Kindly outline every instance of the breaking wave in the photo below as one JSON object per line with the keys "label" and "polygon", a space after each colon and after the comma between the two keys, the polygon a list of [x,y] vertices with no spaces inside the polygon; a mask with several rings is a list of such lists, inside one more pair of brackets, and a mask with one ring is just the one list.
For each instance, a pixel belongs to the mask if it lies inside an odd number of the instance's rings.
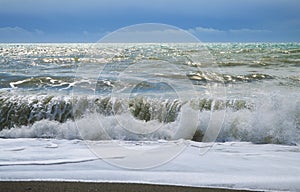
{"label": "breaking wave", "polygon": [[[141,97],[124,100],[107,97],[103,98],[97,97],[42,96],[35,96],[4,96],[0,97],[1,113],[0,123],[1,127],[0,137],[5,138],[31,137],[36,138],[83,139],[102,140],[111,139],[134,140],[153,140],[162,139],[171,140],[177,138],[175,135],[178,128],[189,131],[190,122],[186,121],[182,125],[182,118],[187,118],[192,114],[190,110],[199,111],[199,121],[196,133],[185,134],[187,139],[192,138],[197,141],[201,141],[210,121],[212,113],[218,114],[225,110],[226,114],[222,129],[217,140],[218,142],[231,141],[248,141],[256,143],[265,143],[298,144],[300,141],[300,103],[295,101],[293,102],[288,98],[273,97],[263,98],[259,101],[208,99],[194,99],[187,102],[183,102],[178,100],[167,100],[149,99]],[[134,127],[141,130],[150,130],[154,127],[158,127],[157,131],[145,134],[136,134],[124,129],[124,126]],[[126,121],[126,125],[120,124]]]}
{"label": "breaking wave", "polygon": [[[105,44],[101,45],[87,44],[4,44],[0,45],[0,62],[1,66],[0,79],[0,137],[5,138],[31,137],[36,138],[87,139],[99,140],[108,139],[140,140],[173,139],[179,138],[175,133],[178,128],[183,129],[181,137],[201,141],[209,126],[212,114],[216,117],[223,118],[222,114],[226,114],[221,131],[216,141],[247,141],[261,143],[300,144],[300,110],[299,91],[300,81],[299,77],[300,55],[299,43],[213,43],[204,45],[210,53],[196,44],[135,44],[125,45]],[[159,83],[154,84],[142,82],[129,76],[132,65],[137,65],[142,61],[146,61],[147,69],[151,71],[156,79],[164,79],[179,84],[189,79],[193,82],[195,90],[200,94],[186,101],[176,100],[150,99],[141,97],[124,99],[117,99],[105,96],[117,87],[134,87],[143,93],[150,91],[156,93],[161,91]],[[106,65],[107,75],[93,81],[86,78],[85,74],[74,79],[75,72],[79,65],[88,66],[87,76],[100,66]],[[188,132],[191,125],[190,114],[195,111],[199,114],[199,122],[195,133]],[[210,90],[216,90],[224,85],[227,89],[228,98],[213,98],[221,96],[211,94]],[[76,86],[81,88],[79,92],[87,95],[91,92],[102,96],[82,96],[72,97],[68,95]],[[123,128],[125,126],[145,130],[140,132],[148,134],[135,134]],[[190,87],[182,86],[180,90],[186,94],[187,98],[191,98]],[[118,75],[128,78],[128,82],[118,81]],[[156,63],[162,61],[170,63],[159,68]],[[143,72],[144,68],[140,68],[142,79],[149,79]],[[110,74],[113,67],[119,74]],[[154,127],[158,128],[154,133],[148,133]],[[174,73],[175,68],[178,68],[181,73]],[[169,67],[164,73],[159,70]],[[139,86],[131,86],[137,82]],[[123,67],[127,69],[124,73]]]}

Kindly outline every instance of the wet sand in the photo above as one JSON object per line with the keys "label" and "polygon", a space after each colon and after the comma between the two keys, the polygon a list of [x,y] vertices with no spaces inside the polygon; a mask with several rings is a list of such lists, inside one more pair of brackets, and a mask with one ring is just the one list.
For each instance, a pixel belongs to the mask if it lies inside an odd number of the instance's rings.
{"label": "wet sand", "polygon": [[165,191],[169,192],[245,192],[248,190],[219,189],[215,188],[189,187],[183,186],[161,185],[147,184],[121,183],[87,182],[73,182],[39,181],[0,181],[0,191],[3,192],[155,192],[161,192]]}

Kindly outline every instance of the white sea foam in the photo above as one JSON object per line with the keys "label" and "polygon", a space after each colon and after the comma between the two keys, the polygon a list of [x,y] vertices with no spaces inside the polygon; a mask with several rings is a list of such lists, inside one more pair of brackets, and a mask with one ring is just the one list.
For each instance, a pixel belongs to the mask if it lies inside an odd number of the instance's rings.
{"label": "white sea foam", "polygon": [[[95,100],[89,100],[84,97],[77,99],[80,103],[76,115],[76,123],[82,125],[85,131],[77,129],[73,119],[75,115],[71,99],[67,94],[75,87],[80,87],[79,93],[85,94],[89,97],[89,93],[103,95],[110,93],[115,87],[132,86],[127,82],[118,81],[120,76],[111,76],[110,72],[103,74],[103,79],[97,79],[100,71],[94,70],[107,64],[114,64],[118,66],[123,63],[138,63],[145,60],[154,62],[145,62],[156,78],[167,78],[169,82],[177,81],[178,85],[189,76],[193,83],[199,100],[198,104],[199,114],[198,138],[200,142],[210,125],[212,130],[219,130],[213,126],[217,122],[212,120],[212,116],[222,121],[222,109],[226,110],[222,129],[218,136],[217,141],[248,141],[256,143],[300,144],[299,67],[299,43],[278,44],[272,43],[230,44],[206,44],[217,62],[217,67],[208,62],[200,63],[192,59],[203,49],[195,44],[170,44],[162,46],[158,44],[103,44],[99,45],[83,44],[40,44],[14,45],[2,44],[0,53],[2,66],[0,88],[0,137],[43,137],[72,139],[80,137],[80,133],[89,139],[104,139],[108,138],[133,140],[146,139],[154,139],[190,138],[194,122],[188,119],[193,116],[182,116],[181,120],[176,119],[179,110],[172,114],[172,119],[162,123],[162,117],[167,110],[153,111],[143,108],[139,114],[133,115],[126,113],[115,116],[109,103],[96,103],[105,106],[100,110],[99,114],[95,114]],[[211,88],[216,85],[217,90],[220,82],[225,83],[228,95],[223,98],[230,106],[213,108],[209,105],[217,100],[211,92]],[[80,77],[74,80],[74,70],[78,65],[87,66],[87,71]],[[166,60],[171,55],[176,57],[177,61],[171,60],[172,65],[166,65],[157,69],[157,61]],[[192,98],[189,87],[180,88],[188,97]],[[158,107],[164,104],[152,102],[142,104]],[[126,64],[128,75],[133,68]],[[175,65],[181,73],[174,72]],[[89,80],[92,72],[96,76]],[[141,77],[145,78],[141,67]],[[165,71],[158,70],[168,66]],[[219,67],[224,67],[220,70],[215,70]],[[121,77],[127,78],[127,73]],[[43,96],[46,92],[50,96]],[[150,114],[151,118],[144,118]]]}
{"label": "white sea foam", "polygon": [[[11,180],[16,181],[20,180],[29,181],[70,181],[93,182],[110,182],[143,183],[162,184],[205,187],[221,188],[246,189],[258,191],[300,191],[300,185],[299,181],[300,175],[299,162],[300,154],[299,146],[267,145],[258,145],[242,142],[232,142],[215,144],[212,148],[205,143],[200,143],[187,141],[188,145],[186,149],[175,158],[168,162],[151,169],[134,170],[122,169],[107,163],[101,159],[97,158],[89,149],[84,141],[72,140],[40,139],[0,139],[0,180],[3,181]],[[133,149],[146,149],[156,147],[158,152],[161,146],[168,145],[172,145],[173,141],[168,141],[163,143],[157,142],[136,142],[134,141],[125,143]],[[112,150],[118,150],[115,141],[91,141],[106,150],[108,148]],[[121,162],[129,157],[123,153],[116,156],[106,156],[106,159],[114,159]],[[161,153],[156,152],[148,155],[155,159],[161,158]],[[200,156],[199,150],[208,147],[211,149],[205,154]],[[144,158],[141,156],[135,156],[135,161],[139,161]],[[56,148],[49,148],[49,146],[56,145]]]}
{"label": "white sea foam", "polygon": [[[71,120],[61,123],[55,121],[45,120],[38,121],[31,125],[17,127],[9,129],[5,129],[0,132],[0,137],[11,138],[47,138],[70,139],[101,140],[115,139],[136,140],[141,140],[178,139],[180,138],[191,139],[195,131],[197,125],[196,125],[194,120],[188,112],[193,109],[184,109],[182,114],[174,122],[166,123],[159,122],[158,120],[145,121],[134,118],[131,114],[125,113],[113,116],[105,116],[97,114],[90,114],[75,121]],[[188,121],[192,119],[194,121]]]}
{"label": "white sea foam", "polygon": [[[37,138],[83,139],[94,140],[120,139],[123,140],[153,140],[164,139],[169,140],[182,138],[191,139],[194,135],[196,126],[200,135],[199,142],[203,139],[204,133],[208,137],[210,132],[217,129],[212,121],[212,113],[215,119],[222,120],[223,110],[225,110],[225,116],[221,131],[217,136],[217,141],[221,142],[226,141],[248,141],[256,143],[300,144],[300,131],[299,127],[300,123],[300,104],[297,100],[291,101],[291,97],[282,97],[277,95],[272,97],[266,97],[256,101],[255,105],[251,109],[245,108],[238,109],[230,108],[217,110],[213,111],[209,110],[203,110],[199,111],[198,116],[196,111],[186,105],[182,107],[175,121],[165,122],[158,121],[158,119],[150,119],[149,121],[141,120],[135,117],[129,112],[112,115],[104,115],[100,113],[95,113],[88,110],[83,117],[78,118],[74,121],[70,119],[62,123],[56,121],[44,119],[35,122],[31,125],[20,126],[9,129],[3,129],[0,133],[0,137],[11,138],[20,138],[24,137]],[[83,99],[76,110],[86,111],[89,106],[88,99]],[[60,100],[57,98],[52,100],[50,110]],[[67,113],[63,109],[55,107],[58,113]]]}
{"label": "white sea foam", "polygon": [[33,78],[29,78],[27,79],[14,82],[11,82],[10,84],[11,88],[18,88],[15,86],[23,83],[28,82]]}

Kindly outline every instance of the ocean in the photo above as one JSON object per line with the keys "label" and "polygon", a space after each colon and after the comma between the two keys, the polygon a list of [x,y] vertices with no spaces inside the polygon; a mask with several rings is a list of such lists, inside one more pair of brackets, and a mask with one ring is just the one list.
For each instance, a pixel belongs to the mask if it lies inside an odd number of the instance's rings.
{"label": "ocean", "polygon": [[300,144],[300,43],[294,43],[147,43],[143,44],[133,43],[98,43],[91,44],[84,43],[72,44],[0,44],[0,138],[40,138],[102,140],[121,140],[130,141],[191,139],[198,142],[205,141],[216,142],[237,141],[245,141],[259,144],[264,143],[295,145]]}
{"label": "ocean", "polygon": [[[0,44],[0,190],[6,187],[5,181],[24,182],[27,188],[35,181],[39,182],[120,183],[138,183],[218,188],[241,189],[260,191],[300,191],[299,145],[300,141],[300,43],[90,43],[75,43],[73,44]],[[6,185],[13,187],[13,183]]]}

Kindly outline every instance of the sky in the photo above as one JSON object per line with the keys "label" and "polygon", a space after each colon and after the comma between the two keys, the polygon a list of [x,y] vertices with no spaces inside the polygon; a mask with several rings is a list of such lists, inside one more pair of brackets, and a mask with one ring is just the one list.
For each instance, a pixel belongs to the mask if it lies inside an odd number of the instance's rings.
{"label": "sky", "polygon": [[183,29],[196,36],[200,41],[207,42],[300,42],[300,0],[0,0],[0,43],[7,43],[40,42],[96,42],[106,35],[114,31],[127,26],[144,23],[160,23],[174,26]]}

